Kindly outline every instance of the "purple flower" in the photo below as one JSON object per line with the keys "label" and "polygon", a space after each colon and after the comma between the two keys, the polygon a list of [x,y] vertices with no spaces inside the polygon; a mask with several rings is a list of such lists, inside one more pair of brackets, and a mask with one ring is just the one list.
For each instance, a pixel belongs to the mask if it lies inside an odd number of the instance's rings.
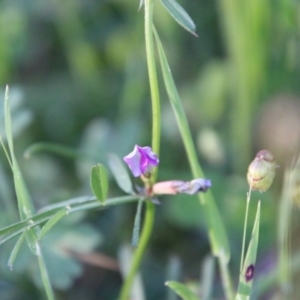
{"label": "purple flower", "polygon": [[178,186],[177,187],[177,191],[180,193],[185,193],[191,195],[193,195],[199,192],[206,192],[211,186],[211,180],[209,179],[197,178],[199,179],[195,179],[189,182],[187,182]]}
{"label": "purple flower", "polygon": [[150,147],[141,147],[137,145],[135,145],[134,150],[126,156],[123,158],[129,167],[134,177],[137,177],[143,175],[149,175],[149,174],[153,168],[154,167],[158,165],[159,161],[158,157],[157,156],[152,150]]}

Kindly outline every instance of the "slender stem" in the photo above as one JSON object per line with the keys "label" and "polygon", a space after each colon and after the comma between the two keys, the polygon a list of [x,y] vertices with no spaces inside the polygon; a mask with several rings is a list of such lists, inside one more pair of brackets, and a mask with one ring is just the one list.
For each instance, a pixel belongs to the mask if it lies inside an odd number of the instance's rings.
{"label": "slender stem", "polygon": [[129,273],[123,285],[120,293],[119,300],[128,300],[133,281],[135,277],[137,272],[144,253],[150,237],[152,231],[154,220],[155,213],[155,209],[154,205],[151,201],[147,200],[146,203],[146,212],[144,224],[142,234],[140,240],[139,245],[135,252]]}
{"label": "slender stem", "polygon": [[[160,144],[160,129],[161,125],[160,108],[160,102],[157,77],[155,59],[153,37],[153,16],[154,0],[145,0],[144,4],[145,8],[145,38],[147,62],[150,87],[152,106],[152,150],[159,156]],[[155,205],[150,201],[146,201],[146,212],[144,224],[138,248],[135,252],[129,273],[122,287],[119,299],[122,300],[127,300],[129,296],[133,281],[138,270],[152,231],[155,213]],[[157,174],[157,169],[154,169],[151,178],[150,186],[155,182]]]}
{"label": "slender stem", "polygon": [[[153,38],[153,16],[154,0],[145,0],[145,37],[146,51],[148,71],[150,87],[152,106],[152,150],[159,156],[160,144],[160,126],[161,128],[160,100],[158,86],[155,58]],[[156,181],[157,169],[156,168],[152,174],[152,183]]]}
{"label": "slender stem", "polygon": [[247,194],[247,199],[246,210],[244,224],[243,237],[242,246],[241,257],[240,268],[240,272],[242,273],[244,258],[245,245],[246,235],[247,222],[248,216],[249,205],[251,196],[251,183],[250,185],[249,192]]}
{"label": "slender stem", "polygon": [[48,300],[55,300],[55,298],[51,285],[47,269],[44,259],[40,250],[40,247],[38,243],[36,245],[38,249],[38,258],[41,275],[42,280],[47,297]]}

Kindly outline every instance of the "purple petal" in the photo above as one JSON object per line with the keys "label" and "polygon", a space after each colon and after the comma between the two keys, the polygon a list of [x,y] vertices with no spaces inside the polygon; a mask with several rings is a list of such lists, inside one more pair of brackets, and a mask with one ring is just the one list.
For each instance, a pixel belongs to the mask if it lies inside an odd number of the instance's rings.
{"label": "purple petal", "polygon": [[142,173],[140,167],[140,160],[141,156],[139,151],[138,150],[137,146],[135,146],[133,151],[123,158],[124,161],[126,162],[130,169],[134,177],[138,177],[138,176],[142,175]]}
{"label": "purple petal", "polygon": [[208,188],[212,187],[211,186],[211,182],[209,179],[205,179],[199,178],[200,179],[196,179],[189,182],[178,182],[178,186],[177,184],[176,189],[179,193],[185,193],[191,195],[193,195],[199,192],[206,192]]}
{"label": "purple petal", "polygon": [[128,165],[132,172],[134,177],[137,177],[150,172],[151,171],[153,167],[157,166],[159,162],[159,160],[156,154],[152,151],[150,147],[141,147],[137,145],[135,145],[134,149],[131,153],[124,157],[124,160]]}
{"label": "purple petal", "polygon": [[191,181],[191,186],[195,187],[194,188],[195,193],[200,192],[205,192],[212,186],[211,181],[210,179],[204,179],[200,178]]}

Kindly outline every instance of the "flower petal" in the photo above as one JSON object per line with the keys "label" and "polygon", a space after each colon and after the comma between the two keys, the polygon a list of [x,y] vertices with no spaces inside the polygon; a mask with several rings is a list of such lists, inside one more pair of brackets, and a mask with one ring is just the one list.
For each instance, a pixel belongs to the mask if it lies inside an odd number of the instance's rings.
{"label": "flower petal", "polygon": [[131,170],[134,177],[136,177],[150,173],[153,167],[157,166],[159,162],[159,160],[157,156],[152,150],[150,147],[141,147],[137,145],[135,145],[134,150],[126,156],[125,155],[124,160],[128,165]]}

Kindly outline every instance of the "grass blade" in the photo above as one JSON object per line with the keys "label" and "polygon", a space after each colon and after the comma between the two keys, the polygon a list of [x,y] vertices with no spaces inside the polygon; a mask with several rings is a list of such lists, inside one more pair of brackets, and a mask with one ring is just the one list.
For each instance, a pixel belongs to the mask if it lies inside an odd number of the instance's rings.
{"label": "grass blade", "polygon": [[290,294],[293,289],[291,277],[291,264],[290,260],[291,252],[291,233],[292,215],[293,207],[295,203],[299,206],[299,187],[300,165],[300,156],[296,157],[291,166],[285,170],[284,175],[284,181],[280,203],[278,220],[278,224],[277,249],[279,258],[278,267],[279,269],[278,274],[278,278],[282,294],[285,298],[289,298],[291,296]]}
{"label": "grass blade", "polygon": [[197,296],[189,289],[184,285],[178,282],[172,281],[168,281],[167,283],[166,281],[166,286],[168,286],[170,288],[178,295],[184,300],[202,300]]}
{"label": "grass blade", "polygon": [[239,282],[238,291],[235,300],[249,300],[250,298],[252,287],[253,280],[253,276],[255,269],[255,267],[257,252],[259,236],[260,213],[260,200],[258,203],[256,215],[251,238],[248,248],[242,271]]}
{"label": "grass blade", "polygon": [[9,88],[7,85],[5,93],[5,109],[4,107],[5,115],[5,128],[6,136],[8,144],[9,151],[12,167],[13,175],[14,179],[15,189],[17,195],[19,211],[21,219],[25,219],[31,216],[35,211],[35,210],[30,198],[21,173],[17,162],[14,153],[13,139],[12,130],[11,118],[9,100]]}
{"label": "grass blade", "polygon": [[[187,119],[178,93],[174,82],[173,77],[164,52],[163,48],[156,30],[154,28],[154,33],[156,38],[163,76],[166,88],[176,119],[188,157],[191,170],[194,178],[205,177],[203,172],[198,162],[197,155],[190,131]],[[224,225],[211,192],[204,193],[198,193],[199,200],[205,210],[205,214],[207,218],[210,243],[212,251],[215,256],[225,255],[225,261],[228,262],[230,258],[230,249],[228,240]]]}
{"label": "grass blade", "polygon": [[38,240],[41,240],[44,235],[56,224],[65,216],[66,216],[68,212],[69,211],[64,209],[55,213],[47,222],[42,228],[38,235]]}
{"label": "grass blade", "polygon": [[[35,209],[30,197],[21,172],[18,165],[14,152],[13,138],[10,108],[9,97],[9,88],[10,87],[6,86],[5,97],[4,109],[5,115],[5,130],[10,156],[11,162],[14,181],[15,191],[17,196],[19,212],[21,220],[26,219],[30,217],[35,213]],[[36,244],[35,237],[35,233],[28,230],[26,233],[26,237],[28,245],[33,254],[37,254]]]}
{"label": "grass blade", "polygon": [[25,233],[23,233],[19,238],[12,251],[8,261],[8,264],[7,264],[11,271],[13,269],[13,265],[19,251],[22,244],[23,243],[26,236],[25,237]]}
{"label": "grass blade", "polygon": [[184,10],[182,6],[178,4],[175,0],[161,0],[162,3],[165,8],[178,24],[191,33],[196,36],[198,35],[195,33],[196,27],[193,21],[186,11]]}

